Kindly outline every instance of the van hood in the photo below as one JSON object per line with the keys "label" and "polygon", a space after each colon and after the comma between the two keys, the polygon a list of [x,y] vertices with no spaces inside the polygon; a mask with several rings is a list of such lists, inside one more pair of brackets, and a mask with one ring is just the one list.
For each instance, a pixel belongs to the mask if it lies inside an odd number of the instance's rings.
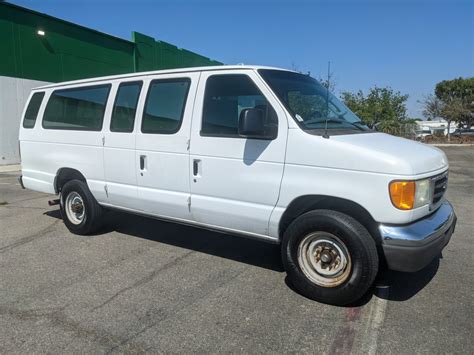
{"label": "van hood", "polygon": [[438,148],[414,141],[382,133],[367,133],[343,135],[332,135],[329,139],[305,133],[298,129],[290,129],[286,163],[300,164],[339,169],[344,169],[387,174],[413,176],[438,171],[448,167],[448,162],[445,153]]}
{"label": "van hood", "polygon": [[366,134],[343,135],[333,136],[329,139],[342,149],[352,153],[355,161],[362,165],[364,171],[369,171],[398,174],[403,175],[416,175],[423,174],[439,170],[447,167],[448,163],[447,158],[444,152],[438,148],[414,141],[382,133],[370,133]]}

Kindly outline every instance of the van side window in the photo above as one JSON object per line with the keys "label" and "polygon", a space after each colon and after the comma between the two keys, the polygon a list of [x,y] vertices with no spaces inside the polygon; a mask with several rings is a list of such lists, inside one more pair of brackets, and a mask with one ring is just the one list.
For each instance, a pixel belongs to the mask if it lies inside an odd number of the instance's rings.
{"label": "van side window", "polygon": [[26,110],[23,122],[23,127],[26,128],[33,128],[35,124],[39,110],[41,104],[44,97],[44,92],[38,92],[33,94]]}
{"label": "van side window", "polygon": [[141,90],[142,82],[129,82],[120,84],[116,95],[110,126],[110,131],[115,132],[132,132],[133,130],[137,105]]}
{"label": "van side window", "polygon": [[190,79],[186,78],[180,78],[176,79],[171,79],[155,80],[150,83],[144,111],[141,129],[143,133],[148,133],[171,134],[178,132],[181,125],[190,84]]}
{"label": "van side window", "polygon": [[46,107],[43,119],[43,128],[48,129],[99,131],[102,129],[103,119],[107,100],[111,85],[103,85],[57,90],[53,92]]}
{"label": "van side window", "polygon": [[201,135],[205,136],[226,137],[239,137],[238,130],[239,117],[242,110],[249,108],[256,108],[265,111],[265,121],[276,129],[278,122],[276,114],[274,110],[249,76],[242,74],[224,74],[210,76],[207,80],[206,84],[202,120]]}

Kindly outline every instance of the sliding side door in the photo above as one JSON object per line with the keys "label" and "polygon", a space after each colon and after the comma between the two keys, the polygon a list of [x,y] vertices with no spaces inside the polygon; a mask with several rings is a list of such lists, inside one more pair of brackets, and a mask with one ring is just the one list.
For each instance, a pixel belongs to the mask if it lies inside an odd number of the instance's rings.
{"label": "sliding side door", "polygon": [[200,73],[185,73],[161,75],[154,77],[146,83],[146,94],[140,127],[137,133],[135,163],[137,174],[138,196],[144,212],[155,215],[180,220],[190,220],[189,146],[191,123],[195,95]]}

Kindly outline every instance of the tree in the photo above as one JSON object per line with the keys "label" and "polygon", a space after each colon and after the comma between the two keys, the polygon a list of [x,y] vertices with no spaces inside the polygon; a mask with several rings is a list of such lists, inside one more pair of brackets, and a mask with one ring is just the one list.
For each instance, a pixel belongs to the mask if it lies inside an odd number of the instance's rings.
{"label": "tree", "polygon": [[450,126],[452,122],[457,122],[459,123],[464,121],[470,115],[470,111],[464,106],[463,101],[459,98],[451,98],[444,106],[442,114],[445,119],[446,119],[447,123],[448,137],[448,142],[450,139]]}
{"label": "tree", "polygon": [[[336,84],[334,77],[334,72],[330,71],[329,74],[329,78],[327,75],[324,79],[320,74],[317,79],[325,88],[329,88],[330,93],[334,93],[335,92]],[[303,72],[298,64],[293,61],[292,61],[290,65],[290,70],[292,70],[301,74],[305,74],[306,75],[311,76],[311,72],[309,71]]]}
{"label": "tree", "polygon": [[302,73],[302,70],[301,72],[300,67],[296,62],[292,61],[290,65],[290,70],[300,73]]}
{"label": "tree", "polygon": [[360,89],[357,93],[345,92],[341,93],[341,98],[345,104],[365,122],[371,126],[377,126],[377,128],[387,133],[396,134],[400,132],[400,128],[406,119],[406,102],[409,95],[402,95],[399,91],[395,92],[389,87],[379,88],[381,87],[375,87],[370,89],[366,96]]}
{"label": "tree", "polygon": [[439,99],[439,98],[431,94],[427,96],[421,101],[421,102],[423,106],[423,116],[428,120],[433,120],[437,118],[439,118],[443,116],[443,111],[444,105],[443,101]]}
{"label": "tree", "polygon": [[332,93],[334,93],[335,92],[336,84],[334,77],[334,72],[330,71],[329,72],[324,79],[320,74],[318,81],[319,80],[322,85]]}
{"label": "tree", "polygon": [[470,128],[472,118],[474,114],[474,77],[465,79],[461,78],[457,78],[452,80],[445,80],[438,83],[435,88],[435,95],[428,95],[422,102],[424,107],[423,114],[428,120],[438,117],[444,118],[447,122],[448,140],[450,140],[450,134],[451,124],[454,123],[461,125],[465,124]]}
{"label": "tree", "polygon": [[[436,99],[440,104],[440,112],[439,116],[447,120],[448,128],[448,140],[450,140],[450,127],[453,122],[459,125],[466,124],[468,128],[471,127],[471,121],[474,114],[474,77],[465,79],[460,77],[452,80],[445,80],[438,83],[435,88],[435,95]],[[430,102],[425,102],[425,109],[429,109]],[[434,97],[431,103],[433,103]]]}

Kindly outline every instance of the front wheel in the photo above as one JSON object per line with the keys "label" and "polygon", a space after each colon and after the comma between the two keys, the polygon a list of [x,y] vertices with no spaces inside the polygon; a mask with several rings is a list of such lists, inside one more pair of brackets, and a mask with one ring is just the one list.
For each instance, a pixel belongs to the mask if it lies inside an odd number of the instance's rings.
{"label": "front wheel", "polygon": [[356,301],[362,297],[372,285],[378,270],[378,256],[375,243],[368,231],[358,222],[351,217],[339,212],[328,210],[315,210],[306,213],[295,219],[285,231],[282,242],[282,258],[289,280],[298,292],[311,299],[328,304],[345,305]]}
{"label": "front wheel", "polygon": [[62,217],[65,224],[72,233],[82,235],[92,234],[100,228],[102,220],[102,208],[97,202],[90,191],[88,187],[83,181],[75,180],[71,180],[66,183],[61,190],[60,207]]}

